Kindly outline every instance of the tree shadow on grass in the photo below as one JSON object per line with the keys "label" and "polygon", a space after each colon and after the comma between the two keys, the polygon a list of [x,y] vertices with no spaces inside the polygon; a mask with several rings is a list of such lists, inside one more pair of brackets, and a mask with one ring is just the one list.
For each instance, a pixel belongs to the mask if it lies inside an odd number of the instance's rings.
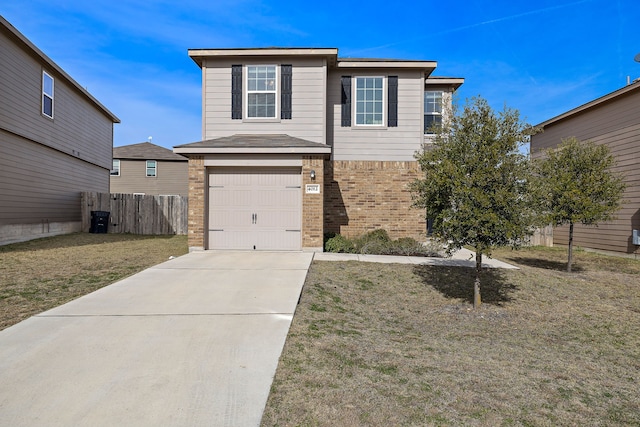
{"label": "tree shadow on grass", "polygon": [[[549,270],[559,271],[566,272],[567,268],[567,262],[563,261],[563,262],[556,261],[537,258],[523,257],[513,257],[508,259],[515,263],[525,265],[531,267],[544,269]],[[585,269],[578,265],[574,262],[572,265],[572,272],[583,272]]]}
{"label": "tree shadow on grass", "polygon": [[[414,274],[421,278],[424,284],[433,288],[446,297],[452,299],[460,299],[473,305],[473,290],[475,278],[475,268],[444,266],[416,265],[414,268]],[[483,269],[480,278],[481,296],[483,303],[491,304],[500,306],[512,301],[511,295],[518,287],[508,282],[505,274],[503,270],[493,269]]]}

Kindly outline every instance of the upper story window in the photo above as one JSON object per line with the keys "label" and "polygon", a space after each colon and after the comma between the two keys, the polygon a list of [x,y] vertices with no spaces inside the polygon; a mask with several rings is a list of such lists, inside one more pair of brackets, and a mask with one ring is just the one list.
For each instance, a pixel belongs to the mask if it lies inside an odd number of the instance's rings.
{"label": "upper story window", "polygon": [[355,117],[355,125],[384,125],[384,77],[356,77],[355,102],[356,100]]}
{"label": "upper story window", "polygon": [[277,69],[275,65],[264,65],[260,66],[247,66],[247,118],[276,118],[276,109],[277,91],[278,87],[277,82]]}
{"label": "upper story window", "polygon": [[147,160],[146,163],[146,176],[149,177],[156,177],[157,175],[157,162],[154,160]]}
{"label": "upper story window", "polygon": [[358,127],[375,126],[380,127],[384,126],[390,128],[398,126],[398,87],[399,83],[398,76],[386,76],[372,77],[358,76],[354,77],[346,75],[341,77],[340,81],[341,93],[341,127],[349,127],[353,126]]}
{"label": "upper story window", "polygon": [[426,91],[424,94],[424,134],[434,134],[442,124],[442,105],[443,91]]}
{"label": "upper story window", "polygon": [[112,166],[110,173],[111,176],[120,176],[120,160],[118,159],[113,159]]}
{"label": "upper story window", "polygon": [[52,119],[54,115],[54,80],[52,76],[47,73],[48,72],[43,71],[42,86],[42,114]]}

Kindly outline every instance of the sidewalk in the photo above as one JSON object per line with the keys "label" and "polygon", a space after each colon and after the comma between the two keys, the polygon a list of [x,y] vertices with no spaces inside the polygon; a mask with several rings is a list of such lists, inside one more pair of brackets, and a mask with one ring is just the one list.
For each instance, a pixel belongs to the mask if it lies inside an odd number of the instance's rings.
{"label": "sidewalk", "polygon": [[[315,261],[355,261],[385,263],[418,264],[440,266],[454,266],[475,268],[475,253],[469,250],[463,248],[448,258],[426,257],[402,256],[374,255],[369,255],[320,252],[315,253],[314,258]],[[518,267],[512,265],[489,257],[483,256],[482,267],[488,268],[518,269]]]}

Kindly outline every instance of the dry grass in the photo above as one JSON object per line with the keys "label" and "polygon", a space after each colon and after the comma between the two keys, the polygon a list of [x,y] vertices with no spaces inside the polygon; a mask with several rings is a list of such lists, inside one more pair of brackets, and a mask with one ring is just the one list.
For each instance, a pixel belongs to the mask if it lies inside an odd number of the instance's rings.
{"label": "dry grass", "polygon": [[484,305],[477,312],[471,309],[473,273],[471,269],[347,262],[313,262],[282,356],[261,425],[271,426],[640,426],[640,261],[576,252],[576,273],[565,274],[565,250],[535,248],[518,251],[497,251],[495,257],[521,266],[520,270],[492,270],[485,273],[483,289]]}
{"label": "dry grass", "polygon": [[0,246],[0,329],[4,329],[33,315],[57,306],[154,265],[168,260],[169,256],[179,256],[188,252],[186,236],[141,236],[118,234],[85,234],[80,233],[60,236],[4,246]]}

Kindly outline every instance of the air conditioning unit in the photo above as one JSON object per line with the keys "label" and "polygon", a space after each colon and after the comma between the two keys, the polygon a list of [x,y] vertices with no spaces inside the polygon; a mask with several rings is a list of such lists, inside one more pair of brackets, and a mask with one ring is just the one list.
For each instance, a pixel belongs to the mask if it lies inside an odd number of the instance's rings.
{"label": "air conditioning unit", "polygon": [[633,230],[633,232],[632,241],[634,245],[640,245],[640,230]]}

